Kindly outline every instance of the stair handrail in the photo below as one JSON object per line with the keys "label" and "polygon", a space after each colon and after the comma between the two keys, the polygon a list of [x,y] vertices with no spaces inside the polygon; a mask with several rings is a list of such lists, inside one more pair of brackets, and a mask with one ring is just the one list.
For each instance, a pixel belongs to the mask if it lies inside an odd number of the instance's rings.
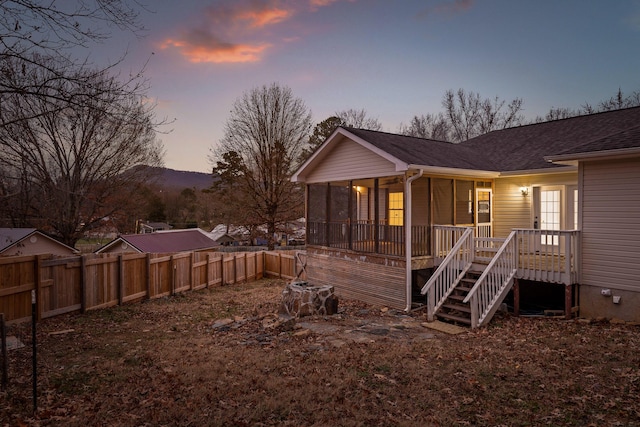
{"label": "stair handrail", "polygon": [[473,262],[475,254],[474,239],[474,229],[469,227],[462,235],[443,260],[436,270],[425,284],[421,290],[422,296],[428,293],[427,304],[427,315],[428,321],[433,321],[435,313],[442,305],[453,290],[464,276],[471,266]]}
{"label": "stair handrail", "polygon": [[[472,328],[478,327],[490,319],[497,309],[497,306],[504,296],[504,292],[510,284],[517,272],[518,266],[518,253],[516,245],[517,241],[516,236],[518,231],[514,230],[509,235],[484,271],[478,279],[463,301],[463,303],[470,303],[471,313],[471,324]],[[482,290],[481,295],[477,294]]]}

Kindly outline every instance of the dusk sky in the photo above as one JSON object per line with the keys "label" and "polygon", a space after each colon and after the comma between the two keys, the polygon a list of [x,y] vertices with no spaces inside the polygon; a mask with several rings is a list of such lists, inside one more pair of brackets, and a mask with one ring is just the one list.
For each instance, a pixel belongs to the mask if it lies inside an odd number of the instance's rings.
{"label": "dusk sky", "polygon": [[209,150],[223,137],[223,129],[234,101],[249,89],[275,82],[290,88],[311,109],[314,125],[343,109],[364,109],[383,124],[383,131],[397,132],[400,123],[408,123],[414,115],[440,112],[443,92],[460,88],[478,93],[484,98],[497,96],[508,101],[520,96],[524,101],[524,115],[530,120],[554,107],[578,108],[586,102],[595,104],[614,95],[619,88],[627,94],[640,89],[640,0],[543,0],[527,1],[505,0],[396,0],[147,0],[149,11],[141,11],[141,21],[148,30],[144,39],[120,32],[91,54],[95,61],[117,59],[127,47],[129,52],[124,65],[126,71],[139,69],[148,60],[145,73],[151,84],[149,95],[157,101],[157,115],[175,121],[163,130],[172,132],[160,136],[166,150],[165,167],[210,173]]}

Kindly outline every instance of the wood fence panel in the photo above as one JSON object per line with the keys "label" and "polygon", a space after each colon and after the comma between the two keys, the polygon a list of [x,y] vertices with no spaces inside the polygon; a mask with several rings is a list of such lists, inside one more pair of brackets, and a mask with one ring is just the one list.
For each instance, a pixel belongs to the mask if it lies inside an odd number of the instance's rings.
{"label": "wood fence panel", "polygon": [[74,258],[55,259],[57,258],[43,259],[40,264],[40,291],[38,295],[40,300],[38,305],[42,318],[52,317],[60,314],[80,309],[81,300],[81,257],[72,257]]}
{"label": "wood fence panel", "polygon": [[223,283],[224,285],[228,284],[232,284],[236,283],[235,278],[235,254],[231,254],[230,256],[223,257]]}
{"label": "wood fence panel", "polygon": [[170,295],[171,291],[172,269],[171,260],[169,256],[158,256],[151,259],[151,266],[150,270],[151,276],[151,288],[152,290],[150,298],[155,298]]}
{"label": "wood fence panel", "polygon": [[147,265],[146,254],[137,254],[135,255],[127,255],[123,257],[124,274],[122,275],[124,282],[123,286],[124,292],[122,297],[124,302],[127,302],[144,298],[147,296]]}
{"label": "wood fence panel", "polygon": [[181,292],[191,289],[191,280],[192,270],[191,265],[192,253],[182,254],[174,255],[173,260],[174,264],[173,271],[175,283],[174,284],[174,293]]}
{"label": "wood fence panel", "polygon": [[246,253],[245,256],[246,261],[245,266],[246,264],[246,270],[245,272],[247,281],[256,280],[257,276],[256,271],[256,259],[258,255],[255,251],[251,253]]}
{"label": "wood fence panel", "polygon": [[31,316],[31,290],[35,289],[35,268],[36,256],[11,257],[13,258],[0,259],[0,312],[4,313],[6,321],[22,320]]}
{"label": "wood fence panel", "polygon": [[84,293],[85,309],[87,310],[107,307],[119,304],[118,303],[119,269],[119,258],[116,256],[105,256],[103,257],[95,257],[85,261],[84,281],[85,283]]}
{"label": "wood fence panel", "polygon": [[246,267],[246,252],[235,255],[235,269],[236,273],[235,277],[236,283],[244,282],[247,280]]}
{"label": "wood fence panel", "polygon": [[274,276],[278,277],[280,274],[280,257],[279,252],[264,252],[264,274],[268,276]]}
{"label": "wood fence panel", "polygon": [[208,286],[222,286],[224,281],[223,276],[223,255],[211,255],[210,259],[210,263],[208,267],[209,271],[209,281]]}

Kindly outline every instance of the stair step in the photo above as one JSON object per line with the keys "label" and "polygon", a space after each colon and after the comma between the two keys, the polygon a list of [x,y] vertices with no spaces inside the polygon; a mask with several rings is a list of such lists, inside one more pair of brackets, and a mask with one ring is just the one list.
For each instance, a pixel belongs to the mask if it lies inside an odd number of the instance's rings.
{"label": "stair step", "polygon": [[448,297],[448,299],[454,300],[462,302],[466,297],[467,296],[463,295],[450,294]]}
{"label": "stair step", "polygon": [[471,319],[446,313],[444,313],[440,312],[436,314],[437,317],[448,320],[469,325],[471,325]]}
{"label": "stair step", "polygon": [[469,306],[456,304],[448,303],[446,303],[441,306],[444,308],[446,308],[450,310],[454,310],[471,314],[471,310]]}

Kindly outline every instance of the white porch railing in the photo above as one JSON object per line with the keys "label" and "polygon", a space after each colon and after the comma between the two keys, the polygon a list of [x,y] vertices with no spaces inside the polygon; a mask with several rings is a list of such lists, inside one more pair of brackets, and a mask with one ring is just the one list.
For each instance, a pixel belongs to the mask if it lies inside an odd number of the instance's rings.
{"label": "white porch railing", "polygon": [[434,252],[434,257],[445,257],[421,291],[422,295],[427,294],[427,316],[429,321],[433,321],[435,313],[442,305],[472,265],[475,256],[474,239],[474,228],[439,226],[434,228],[436,238],[433,243],[439,245]]}
{"label": "white porch railing", "polygon": [[470,303],[471,315],[471,324],[472,328],[482,326],[485,320],[490,320],[497,309],[499,304],[509,290],[512,284],[518,270],[518,253],[517,246],[516,231],[512,231],[463,301],[465,303]]}
{"label": "white porch railing", "polygon": [[528,280],[563,284],[567,285],[579,282],[578,262],[580,258],[580,232],[576,230],[546,230],[516,229],[519,251],[518,278]]}
{"label": "white porch railing", "polygon": [[450,253],[452,249],[470,227],[451,226],[443,225],[435,225],[433,228],[433,256],[435,265],[440,264],[446,256]]}
{"label": "white porch railing", "polygon": [[504,242],[500,239],[469,236],[469,229],[463,227],[443,226],[434,226],[434,260],[439,266],[422,290],[422,294],[428,293],[428,317],[431,321],[434,315],[464,275],[474,261],[489,261],[489,264],[465,299],[464,303],[470,303],[472,327],[481,326],[490,320],[513,283],[515,278],[527,280],[568,285],[579,283],[580,241],[580,232],[576,230],[548,230],[514,229]]}

